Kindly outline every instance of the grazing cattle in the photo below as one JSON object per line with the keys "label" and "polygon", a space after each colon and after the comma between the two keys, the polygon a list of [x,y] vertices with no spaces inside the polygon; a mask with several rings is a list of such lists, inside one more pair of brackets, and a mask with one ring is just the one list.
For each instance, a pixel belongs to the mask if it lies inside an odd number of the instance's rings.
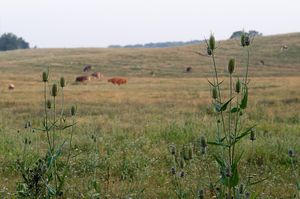
{"label": "grazing cattle", "polygon": [[14,84],[9,84],[8,89],[10,90],[14,90],[15,87]]}
{"label": "grazing cattle", "polygon": [[110,82],[114,84],[121,85],[122,84],[126,84],[127,83],[127,79],[121,78],[112,78],[107,81]]}
{"label": "grazing cattle", "polygon": [[95,72],[91,74],[91,76],[97,79],[101,79],[103,76],[104,75],[99,72]]}
{"label": "grazing cattle", "polygon": [[187,67],[186,70],[187,73],[192,71],[192,67]]}
{"label": "grazing cattle", "polygon": [[78,82],[84,83],[90,80],[92,78],[89,76],[80,76],[76,77],[75,81]]}
{"label": "grazing cattle", "polygon": [[260,60],[260,62],[262,65],[266,65],[265,64],[264,60]]}
{"label": "grazing cattle", "polygon": [[288,50],[288,46],[286,45],[282,45],[280,50],[283,51]]}
{"label": "grazing cattle", "polygon": [[87,72],[91,70],[92,68],[92,66],[90,65],[85,65],[83,69],[83,72]]}

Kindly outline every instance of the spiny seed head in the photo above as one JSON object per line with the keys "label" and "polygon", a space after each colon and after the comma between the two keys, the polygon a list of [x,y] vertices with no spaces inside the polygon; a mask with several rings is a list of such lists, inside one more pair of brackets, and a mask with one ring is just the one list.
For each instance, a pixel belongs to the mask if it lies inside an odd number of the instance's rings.
{"label": "spiny seed head", "polygon": [[251,129],[250,134],[250,140],[252,141],[256,140],[255,133],[255,129]]}
{"label": "spiny seed head", "polygon": [[208,46],[209,45],[208,47],[213,51],[214,50],[216,46],[215,45],[215,38],[213,34],[210,35]]}
{"label": "spiny seed head", "polygon": [[62,77],[60,79],[60,85],[62,88],[65,87],[66,83],[65,84],[65,79],[66,78]]}
{"label": "spiny seed head", "polygon": [[244,185],[242,184],[240,184],[239,191],[240,194],[243,194],[244,190]]}
{"label": "spiny seed head", "polygon": [[75,116],[76,112],[76,108],[77,107],[73,106],[71,108],[71,115],[74,116]]}
{"label": "spiny seed head", "polygon": [[218,88],[214,87],[212,89],[212,95],[213,99],[217,99],[217,89]]}
{"label": "spiny seed head", "polygon": [[176,174],[176,170],[175,167],[172,167],[171,170],[171,174],[174,175]]}
{"label": "spiny seed head", "polygon": [[293,149],[289,149],[288,152],[289,157],[292,157],[290,158],[295,157],[295,155]]}
{"label": "spiny seed head", "polygon": [[240,93],[241,89],[241,83],[239,79],[238,79],[236,83],[235,91],[236,93]]}
{"label": "spiny seed head", "polygon": [[48,80],[48,73],[47,72],[43,72],[42,75],[42,80],[43,82],[47,82]]}
{"label": "spiny seed head", "polygon": [[172,155],[176,155],[176,146],[172,145],[170,147],[170,152]]}
{"label": "spiny seed head", "polygon": [[184,171],[181,171],[180,173],[180,177],[183,178],[185,175]]}
{"label": "spiny seed head", "polygon": [[189,147],[188,154],[188,156],[189,160],[193,159],[193,151],[192,147]]}
{"label": "spiny seed head", "polygon": [[250,38],[248,34],[247,33],[243,33],[241,36],[241,44],[243,47],[251,45],[250,44]]}
{"label": "spiny seed head", "polygon": [[58,89],[57,84],[53,84],[52,87],[52,93],[51,93],[53,97],[56,97],[57,95]]}
{"label": "spiny seed head", "polygon": [[228,66],[228,70],[231,75],[234,71],[235,65],[235,58],[234,60],[233,58],[229,60]]}
{"label": "spiny seed head", "polygon": [[26,137],[24,141],[25,145],[28,143],[28,139]]}
{"label": "spiny seed head", "polygon": [[249,199],[250,198],[250,194],[251,193],[247,192],[245,194],[245,199]]}
{"label": "spiny seed head", "polygon": [[181,157],[179,165],[181,169],[183,169],[185,165],[184,159],[182,158]]}
{"label": "spiny seed head", "polygon": [[204,199],[204,189],[203,191],[202,189],[198,191],[198,199]]}
{"label": "spiny seed head", "polygon": [[50,100],[47,100],[46,104],[48,109],[52,109],[51,108],[52,105]]}
{"label": "spiny seed head", "polygon": [[202,148],[206,148],[207,146],[206,140],[204,136],[201,136],[200,141],[200,145]]}
{"label": "spiny seed head", "polygon": [[212,55],[212,51],[208,46],[207,48],[207,53],[210,57]]}

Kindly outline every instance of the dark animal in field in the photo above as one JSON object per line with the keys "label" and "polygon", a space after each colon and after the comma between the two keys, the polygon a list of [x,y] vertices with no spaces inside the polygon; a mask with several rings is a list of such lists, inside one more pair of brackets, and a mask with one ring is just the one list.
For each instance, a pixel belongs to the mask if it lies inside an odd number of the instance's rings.
{"label": "dark animal in field", "polygon": [[126,84],[127,83],[127,79],[123,78],[118,78],[114,77],[116,78],[112,78],[107,81],[110,82],[114,84],[121,85],[122,84]]}
{"label": "dark animal in field", "polygon": [[8,89],[10,90],[14,90],[15,89],[15,85],[13,84],[9,84]]}
{"label": "dark animal in field", "polygon": [[192,71],[192,67],[187,67],[186,70],[187,73]]}
{"label": "dark animal in field", "polygon": [[280,52],[288,50],[288,46],[286,45],[282,45],[280,50],[282,51]]}
{"label": "dark animal in field", "polygon": [[85,65],[83,69],[83,72],[87,72],[91,70],[92,70],[92,66],[90,65]]}
{"label": "dark animal in field", "polygon": [[265,64],[264,60],[260,60],[260,64],[265,65]]}
{"label": "dark animal in field", "polygon": [[89,76],[80,76],[76,77],[75,81],[77,82],[84,83],[90,80],[92,78]]}
{"label": "dark animal in field", "polygon": [[104,75],[99,72],[95,72],[91,74],[91,76],[97,79],[101,79],[103,76]]}

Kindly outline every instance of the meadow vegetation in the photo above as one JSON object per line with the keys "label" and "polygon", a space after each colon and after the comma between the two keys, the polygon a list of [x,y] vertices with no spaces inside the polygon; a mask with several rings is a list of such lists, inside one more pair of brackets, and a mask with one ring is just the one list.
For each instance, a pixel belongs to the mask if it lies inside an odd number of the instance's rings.
{"label": "meadow vegetation", "polygon": [[[44,115],[44,86],[40,74],[49,67],[50,73],[48,90],[52,90],[52,83],[60,84],[59,79],[63,75],[67,83],[64,88],[65,118],[73,118],[70,111],[72,106],[77,105],[76,126],[73,130],[71,159],[66,164],[70,146],[67,142],[62,149],[59,167],[68,169],[64,186],[63,197],[76,198],[165,198],[177,198],[171,169],[173,164],[169,146],[175,146],[179,150],[192,145],[203,136],[208,140],[215,140],[215,114],[211,102],[211,89],[207,80],[211,75],[211,57],[201,56],[194,52],[206,53],[206,44],[201,45],[163,49],[32,49],[0,53],[0,111],[0,144],[0,190],[3,198],[16,198],[17,184],[23,180],[15,162],[23,156],[25,145],[27,153],[26,162],[33,165],[39,158],[44,157],[48,149],[47,135],[43,132],[35,131],[28,127],[28,121],[32,127],[42,127]],[[257,194],[257,198],[291,198],[296,192],[297,174],[299,166],[300,117],[299,113],[300,105],[300,33],[256,38],[251,50],[249,72],[249,106],[243,116],[246,126],[256,124],[255,131],[256,140],[252,142],[248,134],[235,150],[244,152],[238,168],[244,182],[249,178],[265,180],[250,187],[248,191]],[[178,186],[185,192],[190,193],[189,198],[196,198],[198,190],[208,186],[209,179],[218,180],[218,168],[212,156],[193,158],[185,167],[185,176]],[[221,80],[226,79],[228,75],[227,68],[229,58],[236,57],[236,72],[241,74],[245,58],[238,40],[217,42],[216,60]],[[74,84],[75,76],[83,73],[81,68],[86,64],[91,64],[106,76],[103,80],[95,80],[85,84]],[[128,78],[127,85],[117,86],[107,83],[107,77],[123,76]],[[55,139],[62,143],[70,138],[71,127],[55,134]],[[12,92],[7,89],[8,83],[14,83],[16,87]],[[209,145],[207,149],[210,153],[216,153],[217,149]],[[186,66],[192,66],[194,70],[190,73],[184,72]],[[290,48],[283,52],[279,49],[284,44]],[[230,87],[223,85],[224,92],[228,93]],[[204,198],[210,198],[209,192],[205,191]],[[293,149],[293,157],[289,153],[289,149]],[[266,64],[259,64],[262,59]]]}

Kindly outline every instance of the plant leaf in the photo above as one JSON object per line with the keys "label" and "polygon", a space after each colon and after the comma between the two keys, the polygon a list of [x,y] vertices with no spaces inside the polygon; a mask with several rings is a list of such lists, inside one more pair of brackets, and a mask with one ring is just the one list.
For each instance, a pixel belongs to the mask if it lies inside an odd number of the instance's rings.
{"label": "plant leaf", "polygon": [[235,113],[240,111],[240,108],[236,107],[235,107],[231,109],[231,113]]}
{"label": "plant leaf", "polygon": [[246,85],[245,88],[245,92],[242,100],[241,101],[240,107],[241,109],[245,109],[247,107],[248,97],[248,89]]}

